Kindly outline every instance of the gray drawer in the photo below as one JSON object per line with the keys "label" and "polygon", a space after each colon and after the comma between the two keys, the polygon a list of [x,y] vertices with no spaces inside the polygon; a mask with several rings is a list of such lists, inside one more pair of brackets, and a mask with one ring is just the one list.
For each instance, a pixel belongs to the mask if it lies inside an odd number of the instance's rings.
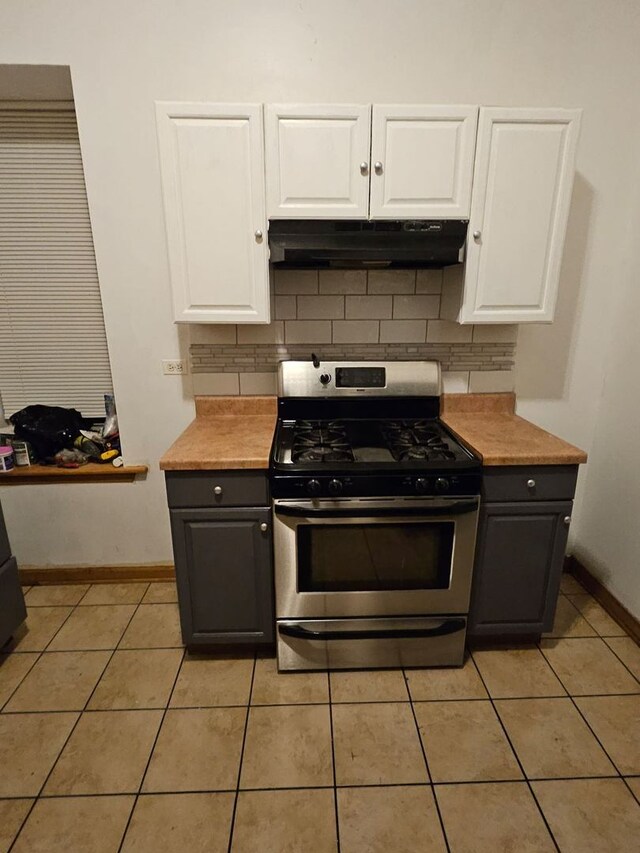
{"label": "gray drawer", "polygon": [[267,506],[269,502],[268,482],[266,473],[236,470],[237,471],[186,471],[166,472],[166,483],[169,506],[173,508],[196,507]]}
{"label": "gray drawer", "polygon": [[482,498],[488,502],[571,500],[574,495],[578,471],[578,466],[573,465],[563,466],[506,466],[487,467],[483,469]]}

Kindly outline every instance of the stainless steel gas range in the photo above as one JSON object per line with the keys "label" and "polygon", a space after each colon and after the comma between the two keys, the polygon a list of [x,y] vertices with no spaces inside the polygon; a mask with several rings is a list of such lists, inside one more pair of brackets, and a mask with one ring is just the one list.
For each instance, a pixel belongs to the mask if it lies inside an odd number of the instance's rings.
{"label": "stainless steel gas range", "polygon": [[315,359],[311,362],[283,362],[279,367],[278,420],[270,468],[273,501],[278,665],[281,670],[460,665],[463,660],[479,504],[481,464],[439,421],[441,378],[438,362],[402,362],[320,363]]}

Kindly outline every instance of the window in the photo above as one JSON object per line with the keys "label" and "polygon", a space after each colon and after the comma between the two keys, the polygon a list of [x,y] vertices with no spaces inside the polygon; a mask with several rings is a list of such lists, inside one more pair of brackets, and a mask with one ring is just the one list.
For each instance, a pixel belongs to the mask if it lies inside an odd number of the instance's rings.
{"label": "window", "polygon": [[103,394],[113,391],[76,118],[72,103],[46,102],[25,104],[0,102],[0,393],[6,418],[26,405],[39,403],[77,408],[87,417],[104,415]]}

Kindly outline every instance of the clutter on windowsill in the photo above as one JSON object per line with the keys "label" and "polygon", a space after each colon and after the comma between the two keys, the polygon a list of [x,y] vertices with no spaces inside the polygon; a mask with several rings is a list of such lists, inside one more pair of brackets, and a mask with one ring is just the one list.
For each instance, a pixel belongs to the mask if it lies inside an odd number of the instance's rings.
{"label": "clutter on windowsill", "polygon": [[0,474],[0,487],[6,485],[49,484],[53,483],[122,482],[133,482],[137,477],[145,475],[149,468],[145,465],[134,465],[117,467],[95,463],[88,463],[78,468],[61,468],[56,466],[35,464],[30,466],[20,467],[15,467],[9,472]]}
{"label": "clutter on windowsill", "polygon": [[131,481],[138,475],[147,473],[147,466],[125,466],[121,454],[117,418],[113,396],[105,395],[105,419],[96,423],[91,419],[85,418],[75,409],[37,405],[28,406],[8,418],[14,430],[0,433],[0,483],[96,482]]}

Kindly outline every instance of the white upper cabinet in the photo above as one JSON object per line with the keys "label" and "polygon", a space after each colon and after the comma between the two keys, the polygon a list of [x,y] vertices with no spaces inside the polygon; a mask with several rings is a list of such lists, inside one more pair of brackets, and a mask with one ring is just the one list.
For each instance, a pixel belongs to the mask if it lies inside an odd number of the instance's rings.
{"label": "white upper cabinet", "polygon": [[462,305],[458,318],[463,323],[502,323],[551,322],[554,315],[566,227],[571,198],[576,150],[581,114],[581,110],[502,108],[481,108],[479,123]]}
{"label": "white upper cabinet", "polygon": [[478,112],[478,106],[373,105],[372,132],[370,218],[375,219],[426,218],[445,219],[465,219],[469,216]]}
{"label": "white upper cabinet", "polygon": [[175,320],[179,322],[252,323],[269,323],[267,224],[265,208],[262,106],[201,103],[175,103],[161,102],[156,104],[156,112],[168,248]]}
{"label": "white upper cabinet", "polygon": [[368,214],[370,133],[370,105],[267,105],[266,112],[267,209],[269,218],[366,218]]}

